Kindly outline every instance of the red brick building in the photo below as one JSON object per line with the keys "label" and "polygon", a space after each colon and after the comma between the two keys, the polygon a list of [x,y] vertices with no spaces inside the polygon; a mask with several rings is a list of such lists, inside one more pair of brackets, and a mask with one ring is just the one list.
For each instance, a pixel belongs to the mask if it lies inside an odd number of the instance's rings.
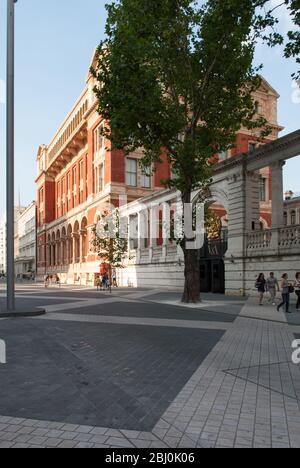
{"label": "red brick building", "polygon": [[[138,162],[142,155],[142,150],[127,157],[120,151],[111,151],[109,144],[101,135],[100,129],[103,123],[96,110],[96,103],[93,91],[94,79],[90,73],[86,81],[85,89],[49,144],[40,146],[38,151],[37,204],[38,221],[37,242],[37,262],[38,276],[58,273],[63,282],[94,285],[95,277],[100,273],[100,263],[95,254],[91,241],[93,235],[92,230],[106,203],[118,205],[120,196],[127,196],[128,202],[138,199],[162,188],[161,180],[169,178],[172,171],[165,156],[152,176],[143,175]],[[280,128],[277,124],[277,104],[278,94],[264,81],[261,88],[257,94],[258,112],[266,116],[273,127],[273,134],[267,141],[277,138]],[[220,155],[220,158],[232,157],[236,154],[249,151],[253,145],[260,144],[256,135],[242,129],[237,136],[236,147],[227,154]],[[270,185],[270,171],[266,170],[262,175],[262,188],[265,192],[262,203],[262,222],[267,225],[271,224]],[[219,205],[215,209],[225,220],[226,214]]]}

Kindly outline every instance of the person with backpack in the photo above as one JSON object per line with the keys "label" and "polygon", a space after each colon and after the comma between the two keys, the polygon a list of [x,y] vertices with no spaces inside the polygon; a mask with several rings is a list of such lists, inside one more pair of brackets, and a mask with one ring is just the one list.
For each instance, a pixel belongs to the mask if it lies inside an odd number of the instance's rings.
{"label": "person with backpack", "polygon": [[263,301],[264,295],[266,291],[266,282],[265,277],[263,273],[261,273],[258,278],[255,286],[258,291],[259,295],[259,305],[261,306],[263,305]]}

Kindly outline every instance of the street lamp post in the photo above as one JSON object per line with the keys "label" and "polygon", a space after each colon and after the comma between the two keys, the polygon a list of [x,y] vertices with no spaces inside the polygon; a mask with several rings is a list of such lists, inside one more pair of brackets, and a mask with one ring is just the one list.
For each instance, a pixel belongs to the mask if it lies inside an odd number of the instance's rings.
{"label": "street lamp post", "polygon": [[15,280],[14,257],[14,7],[17,0],[7,0],[7,75],[6,79],[7,91],[7,139],[6,143],[7,147],[7,206],[7,311],[12,313],[15,309]]}
{"label": "street lamp post", "polygon": [[15,279],[14,256],[14,216],[15,212],[14,205],[14,118],[14,26],[14,11],[16,0],[7,0],[7,72],[6,79],[7,93],[6,106],[7,132],[6,136],[7,166],[7,177],[6,181],[7,199],[7,229],[6,233],[7,237],[7,301],[6,310],[0,312],[0,318],[13,317],[28,317],[37,316],[45,314],[45,310],[41,309],[21,310],[21,309],[16,310],[15,295]]}

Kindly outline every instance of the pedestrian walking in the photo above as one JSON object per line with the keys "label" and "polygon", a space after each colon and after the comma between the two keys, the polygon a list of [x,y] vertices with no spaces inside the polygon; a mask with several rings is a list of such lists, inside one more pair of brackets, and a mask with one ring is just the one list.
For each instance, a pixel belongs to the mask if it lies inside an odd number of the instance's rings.
{"label": "pedestrian walking", "polygon": [[263,273],[261,273],[258,278],[255,286],[258,291],[259,295],[259,305],[261,306],[263,305],[263,301],[264,295],[266,291],[266,282],[265,277]]}
{"label": "pedestrian walking", "polygon": [[274,307],[276,304],[276,295],[277,291],[280,292],[279,283],[276,277],[275,276],[274,272],[271,272],[269,277],[267,280],[266,284],[266,288],[270,295],[270,297],[269,302],[273,304]]}
{"label": "pedestrian walking", "polygon": [[59,289],[61,287],[61,283],[60,278],[58,274],[56,274],[55,279],[55,283],[58,287],[59,285]]}
{"label": "pedestrian walking", "polygon": [[113,270],[112,275],[112,286],[116,288],[118,287],[117,282],[116,270]]}
{"label": "pedestrian walking", "polygon": [[98,276],[96,281],[97,291],[102,290],[102,280],[100,276]]}
{"label": "pedestrian walking", "polygon": [[292,287],[288,280],[288,275],[286,274],[285,273],[282,277],[281,285],[282,293],[282,302],[277,308],[278,313],[282,307],[285,306],[285,310],[287,314],[291,312],[289,311],[290,301],[290,294],[292,291]]}
{"label": "pedestrian walking", "polygon": [[104,273],[102,277],[102,287],[105,291],[106,288],[107,278],[107,276],[108,278],[107,273]]}
{"label": "pedestrian walking", "polygon": [[299,271],[296,275],[295,290],[296,296],[297,294],[297,299],[296,310],[298,311],[300,308],[300,273]]}

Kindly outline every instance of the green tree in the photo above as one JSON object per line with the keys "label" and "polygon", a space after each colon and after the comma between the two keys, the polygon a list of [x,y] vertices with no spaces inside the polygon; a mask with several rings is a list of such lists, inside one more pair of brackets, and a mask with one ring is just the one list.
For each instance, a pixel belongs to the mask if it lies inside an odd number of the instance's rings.
{"label": "green tree", "polygon": [[295,57],[297,65],[299,65],[299,70],[293,75],[296,79],[300,80],[300,0],[285,0],[292,18],[295,25],[295,29],[288,32],[288,40],[285,47],[285,58]]}
{"label": "green tree", "polygon": [[118,209],[111,211],[105,211],[103,212],[99,221],[94,227],[93,231],[94,231],[93,245],[95,248],[98,255],[102,262],[109,265],[109,272],[111,276],[112,269],[124,267],[124,261],[127,256],[128,248],[128,243],[126,233],[122,232],[120,221],[120,214]]}
{"label": "green tree", "polygon": [[[267,135],[269,130],[265,120],[256,116],[256,103],[252,100],[253,93],[260,85],[259,68],[254,68],[253,63],[256,42],[268,26],[273,27],[275,22],[271,14],[264,18],[256,13],[259,0],[208,0],[204,2],[185,0],[119,0],[107,6],[108,16],[106,27],[106,40],[98,47],[98,64],[93,72],[98,82],[95,90],[98,102],[98,111],[108,124],[103,132],[111,140],[113,147],[124,150],[127,154],[140,147],[144,148],[143,166],[148,167],[160,161],[162,153],[166,153],[171,164],[175,177],[164,182],[166,186],[176,188],[182,193],[182,203],[191,203],[193,191],[207,186],[212,176],[212,158],[216,153],[228,149],[234,143],[236,132],[243,126],[252,129],[260,128],[262,137]],[[185,286],[182,300],[187,303],[200,301],[200,270],[197,251],[186,249],[189,240],[185,236],[181,243],[185,259]],[[267,38],[271,44],[280,42],[280,38],[275,35]]]}

